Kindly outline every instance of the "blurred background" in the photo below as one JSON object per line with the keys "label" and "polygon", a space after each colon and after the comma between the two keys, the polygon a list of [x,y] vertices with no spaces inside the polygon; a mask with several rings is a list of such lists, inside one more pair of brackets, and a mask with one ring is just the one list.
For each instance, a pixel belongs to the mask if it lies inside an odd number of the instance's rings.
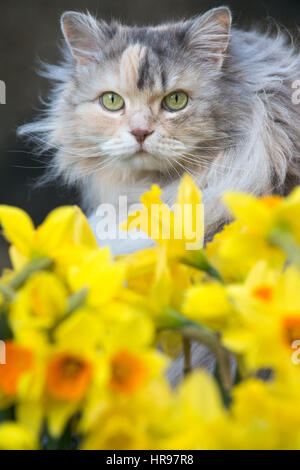
{"label": "blurred background", "polygon": [[[64,10],[88,10],[99,17],[108,20],[113,17],[130,24],[151,24],[173,19],[186,18],[212,8],[226,4],[232,8],[235,25],[247,28],[257,22],[264,24],[274,20],[292,32],[300,25],[300,0],[243,0],[213,1],[201,0],[50,0],[0,0],[0,79],[6,83],[6,104],[0,104],[0,203],[18,206],[28,211],[36,223],[40,223],[51,209],[60,205],[80,202],[75,191],[60,186],[34,187],[34,183],[44,172],[49,155],[37,160],[33,149],[16,137],[16,129],[20,124],[31,121],[42,107],[40,97],[47,97],[48,83],[36,74],[38,58],[54,64],[59,58],[57,44],[61,38],[59,18]],[[0,268],[8,264],[5,242],[0,241]]]}

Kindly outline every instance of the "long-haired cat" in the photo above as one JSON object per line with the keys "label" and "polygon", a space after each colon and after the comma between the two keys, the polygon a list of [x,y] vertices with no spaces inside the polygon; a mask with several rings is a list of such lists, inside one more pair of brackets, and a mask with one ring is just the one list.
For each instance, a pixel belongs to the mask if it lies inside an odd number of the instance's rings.
{"label": "long-haired cat", "polygon": [[300,56],[293,42],[284,33],[262,34],[255,30],[247,32],[231,27],[231,12],[225,7],[215,9],[193,19],[156,26],[132,27],[97,20],[89,14],[67,12],[62,16],[61,24],[65,42],[63,62],[56,66],[48,66],[44,74],[55,82],[48,109],[40,120],[22,127],[19,133],[31,136],[40,144],[41,151],[55,149],[53,170],[49,170],[48,178],[60,176],[68,183],[80,185],[85,206],[91,214],[101,202],[117,203],[119,195],[127,195],[130,203],[137,202],[140,195],[154,183],[158,183],[164,191],[165,200],[170,203],[174,202],[178,183],[182,174],[187,171],[193,175],[204,195],[206,235],[210,238],[227,219],[227,214],[219,199],[224,190],[233,189],[259,194],[275,192],[284,193],[300,181],[300,109],[293,101],[294,86],[300,78]]}
{"label": "long-haired cat", "polygon": [[219,199],[220,195],[229,188],[259,194],[274,192],[284,193],[300,181],[300,109],[293,101],[293,83],[300,78],[300,56],[292,42],[280,31],[274,36],[253,31],[246,32],[231,27],[231,12],[227,7],[214,9],[192,20],[145,27],[132,27],[97,20],[88,14],[69,12],[62,14],[61,25],[65,40],[64,57],[61,64],[47,67],[46,75],[56,83],[51,95],[49,107],[43,118],[20,129],[20,134],[29,134],[39,143],[42,151],[55,149],[54,168],[47,173],[48,178],[62,176],[67,183],[80,185],[84,204],[91,214],[102,202],[116,203],[119,195],[127,195],[130,203],[137,202],[140,195],[155,182],[163,188],[165,200],[170,203],[174,202],[178,181],[185,171],[193,175],[204,194],[206,233],[210,237],[226,220],[226,213]]}

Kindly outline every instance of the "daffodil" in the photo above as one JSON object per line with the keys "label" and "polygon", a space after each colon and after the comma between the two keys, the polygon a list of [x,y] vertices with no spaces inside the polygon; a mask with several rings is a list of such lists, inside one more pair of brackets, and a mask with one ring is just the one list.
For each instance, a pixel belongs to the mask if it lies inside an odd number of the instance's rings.
{"label": "daffodil", "polygon": [[228,293],[240,314],[238,320],[224,334],[226,345],[235,352],[245,354],[249,367],[255,368],[264,367],[274,367],[279,371],[292,366],[291,359],[293,341],[299,339],[300,333],[300,273],[295,267],[291,266],[284,271],[268,269],[266,262],[260,262],[252,270],[244,283],[240,285],[233,285],[228,288]]}
{"label": "daffodil", "polygon": [[0,222],[3,228],[6,239],[12,244],[11,251],[11,257],[13,264],[16,269],[20,269],[26,262],[39,257],[45,257],[55,260],[64,249],[69,245],[78,246],[85,246],[92,249],[97,248],[97,243],[94,237],[86,219],[78,207],[74,206],[66,207],[61,207],[52,211],[42,224],[35,230],[32,220],[23,210],[13,207],[2,205],[0,208]]}
{"label": "daffodil", "polygon": [[204,231],[203,222],[203,210],[201,194],[191,178],[186,174],[180,184],[178,191],[177,200],[175,204],[174,212],[170,210],[168,206],[162,202],[161,197],[162,192],[158,186],[153,185],[151,190],[143,195],[141,199],[144,208],[129,216],[128,221],[123,227],[128,230],[138,229],[144,232],[155,241],[160,244],[167,244],[169,255],[177,257],[182,256],[186,250],[198,250],[202,248],[203,244]]}
{"label": "daffodil", "polygon": [[[190,177],[185,175],[179,187],[177,201],[172,210],[162,201],[160,188],[155,186],[141,198],[143,208],[129,217],[125,228],[142,230],[155,241],[156,245],[136,253],[112,259],[109,248],[99,249],[85,217],[77,207],[65,207],[54,210],[36,230],[25,211],[0,205],[0,220],[5,236],[11,244],[10,252],[13,268],[4,271],[0,281],[0,317],[1,353],[0,376],[0,449],[26,449],[49,448],[55,441],[60,448],[67,439],[77,436],[79,449],[124,450],[151,449],[300,449],[300,354],[300,224],[299,220],[300,188],[286,198],[275,196],[257,197],[233,192],[224,197],[236,221],[225,228],[203,249],[203,211],[200,192]],[[188,343],[194,339],[209,347],[215,355],[218,368],[217,380],[202,370],[190,371],[176,388],[171,388],[165,375],[170,360],[178,357],[183,347],[188,362]],[[232,386],[229,348],[237,359],[240,384]],[[259,380],[257,372],[263,367],[271,372],[268,381]]]}
{"label": "daffodil", "polygon": [[236,315],[234,307],[231,303],[225,286],[216,282],[206,282],[189,288],[185,293],[185,300],[182,307],[182,312],[186,317],[199,322],[210,328],[218,330],[224,329],[229,322],[233,322]]}
{"label": "daffodil", "polygon": [[14,406],[16,416],[19,422],[30,430],[36,436],[41,430],[42,419],[43,415],[41,405],[44,387],[45,373],[45,366],[48,350],[47,345],[43,337],[34,331],[26,330],[18,332],[15,340],[9,340],[5,342],[6,355],[6,359],[5,363],[0,365],[0,406],[4,409],[10,406]]}
{"label": "daffodil", "polygon": [[94,370],[93,369],[94,364],[85,354],[81,354],[68,350],[62,350],[56,352],[50,357],[46,374],[45,392],[46,396],[46,405],[44,411],[50,433],[54,436],[61,435],[68,421],[74,414],[80,410],[83,401],[92,382]]}
{"label": "daffodil", "polygon": [[106,333],[102,340],[103,348],[108,364],[110,372],[109,387],[111,391],[122,394],[130,394],[138,392],[147,384],[151,381],[161,376],[167,365],[167,361],[154,347],[154,326],[151,320],[140,312],[131,311],[130,307],[115,303],[114,307],[115,313],[110,309],[113,317],[119,309],[118,316],[123,309],[123,318],[118,322],[106,323]]}
{"label": "daffodil", "polygon": [[58,325],[53,334],[54,345],[49,351],[46,366],[43,410],[50,434],[57,437],[61,435],[69,419],[84,408],[93,393],[100,394],[108,380],[108,367],[106,359],[100,349],[101,325],[94,313],[83,307],[77,310]]}
{"label": "daffodil", "polygon": [[124,263],[120,262],[112,263],[110,252],[108,248],[103,248],[95,251],[91,251],[84,261],[80,266],[72,266],[69,271],[68,276],[68,280],[72,293],[84,288],[88,289],[86,303],[91,306],[98,307],[112,300],[117,294],[123,285],[125,278],[125,273],[126,267]]}
{"label": "daffodil", "polygon": [[173,436],[175,431],[173,417],[177,412],[171,391],[165,381],[157,381],[146,385],[141,389],[139,393],[133,396],[127,394],[120,399],[114,400],[109,403],[108,407],[104,409],[98,418],[85,434],[81,447],[83,449],[95,449],[102,450],[106,449],[123,450],[159,449],[162,444],[166,441],[168,437]]}
{"label": "daffodil", "polygon": [[227,418],[227,413],[223,405],[222,399],[215,380],[205,371],[198,371],[190,374],[183,383],[179,385],[176,393],[175,400],[177,412],[173,418],[174,420],[172,424],[174,430],[173,435],[168,436],[164,443],[165,448],[170,449],[195,449],[199,450],[210,449],[215,449],[217,445],[215,436],[219,428],[222,427]]}
{"label": "daffodil", "polygon": [[296,188],[288,197],[284,198],[277,195],[269,195],[258,198],[254,196],[237,192],[229,192],[223,196],[224,201],[232,213],[237,219],[242,221],[245,226],[250,230],[252,234],[261,236],[268,238],[273,230],[277,228],[282,228],[290,232],[299,244],[300,240],[300,224],[298,215],[300,208],[300,188]]}
{"label": "daffodil", "polygon": [[10,323],[14,331],[27,328],[49,329],[61,318],[66,314],[68,293],[66,288],[60,279],[50,272],[38,272],[31,277],[24,286],[19,291],[15,299],[12,303],[9,317]]}
{"label": "daffodil", "polygon": [[221,274],[224,280],[229,283],[238,282],[242,282],[257,262],[263,260],[267,261],[271,268],[281,268],[284,264],[286,256],[279,248],[268,243],[268,240],[256,233],[253,233],[240,219],[224,227],[220,233],[216,234],[213,240],[207,244],[206,249],[207,256],[210,262]]}
{"label": "daffodil", "polygon": [[276,383],[265,383],[257,379],[248,379],[236,387],[233,393],[233,404],[230,413],[230,420],[226,433],[224,428],[220,434],[219,446],[224,449],[243,449],[266,450],[271,449],[278,450],[299,449],[300,442],[299,439],[300,435],[299,428],[300,422],[299,395],[299,386],[295,396],[285,388],[284,392],[279,390]]}
{"label": "daffodil", "polygon": [[97,427],[95,427],[92,432],[87,435],[82,445],[82,450],[133,450],[150,449],[151,447],[150,443],[144,430],[144,423],[142,419],[138,424],[135,420],[122,413],[112,412],[111,414],[102,418]]}
{"label": "daffodil", "polygon": [[5,341],[5,363],[0,365],[0,395],[5,404],[5,398],[14,401],[17,395],[20,382],[25,375],[33,369],[34,357],[32,350],[13,341]]}

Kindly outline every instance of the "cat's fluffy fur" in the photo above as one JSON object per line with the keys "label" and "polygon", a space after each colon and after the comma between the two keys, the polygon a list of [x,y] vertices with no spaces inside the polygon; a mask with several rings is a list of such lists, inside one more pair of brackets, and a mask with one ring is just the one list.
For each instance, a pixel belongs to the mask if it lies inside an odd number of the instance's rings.
{"label": "cat's fluffy fur", "polygon": [[[63,15],[61,23],[65,39],[64,58],[60,65],[47,67],[44,72],[55,84],[46,114],[39,121],[21,127],[20,132],[34,138],[42,150],[55,149],[54,169],[49,170],[48,177],[62,176],[64,181],[81,186],[84,203],[91,212],[102,202],[115,202],[120,194],[126,194],[133,203],[154,182],[163,187],[165,200],[172,203],[175,198],[178,181],[184,170],[193,174],[204,195],[206,226],[206,232],[210,237],[226,220],[227,216],[218,197],[228,189],[236,189],[258,194],[274,192],[284,193],[300,181],[300,108],[292,103],[293,82],[300,78],[300,56],[293,42],[279,30],[276,34],[262,34],[256,31],[245,32],[231,27],[231,12],[226,8],[218,8],[191,20],[151,27],[127,27],[115,22],[109,24],[80,13],[68,12]],[[162,98],[174,90],[184,90],[189,96],[189,102],[184,110],[171,113],[161,107]],[[99,96],[106,91],[118,92],[125,100],[125,109],[115,113],[104,110],[99,103]],[[145,128],[155,132],[145,140],[143,152],[130,132],[132,127]]]}

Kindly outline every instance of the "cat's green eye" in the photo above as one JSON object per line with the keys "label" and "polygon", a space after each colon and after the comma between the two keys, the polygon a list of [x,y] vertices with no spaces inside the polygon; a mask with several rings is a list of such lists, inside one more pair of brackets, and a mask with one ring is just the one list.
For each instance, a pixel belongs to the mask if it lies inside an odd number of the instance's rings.
{"label": "cat's green eye", "polygon": [[118,111],[124,108],[125,103],[123,98],[119,95],[117,93],[111,92],[106,92],[100,97],[100,101],[101,103],[104,107],[105,108],[110,111]]}
{"label": "cat's green eye", "polygon": [[177,111],[181,110],[186,106],[188,101],[188,98],[187,94],[181,91],[175,91],[166,96],[163,101],[163,105],[167,110],[172,111]]}

